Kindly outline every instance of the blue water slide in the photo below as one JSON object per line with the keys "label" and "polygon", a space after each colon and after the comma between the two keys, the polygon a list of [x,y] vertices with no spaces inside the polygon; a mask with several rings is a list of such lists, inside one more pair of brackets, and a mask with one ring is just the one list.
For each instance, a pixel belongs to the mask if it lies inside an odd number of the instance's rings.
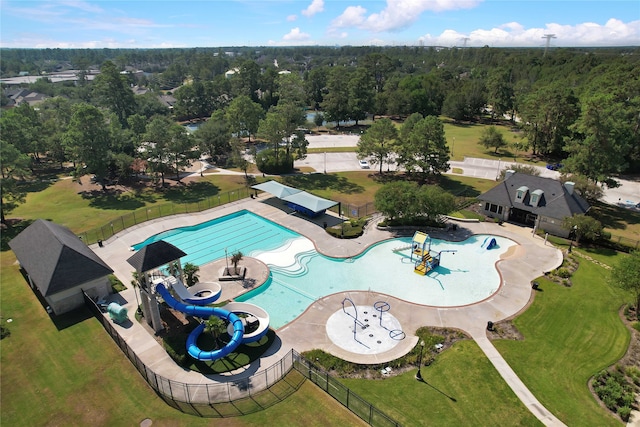
{"label": "blue water slide", "polygon": [[491,236],[487,236],[481,246],[483,248],[485,248],[486,245],[486,250],[491,249],[497,245],[496,239],[495,238]]}
{"label": "blue water slide", "polygon": [[492,237],[487,246],[487,249],[491,249],[497,245],[496,239]]}
{"label": "blue water slide", "polygon": [[205,324],[201,324],[194,329],[188,337],[186,345],[188,353],[193,357],[199,360],[216,360],[226,356],[232,352],[242,343],[244,332],[244,326],[241,320],[236,314],[220,308],[184,304],[173,297],[162,283],[156,286],[156,292],[161,295],[164,300],[171,308],[196,317],[207,319],[213,315],[229,322],[233,325],[233,333],[228,344],[223,348],[211,351],[206,351],[199,348],[196,343],[198,338],[205,328]]}

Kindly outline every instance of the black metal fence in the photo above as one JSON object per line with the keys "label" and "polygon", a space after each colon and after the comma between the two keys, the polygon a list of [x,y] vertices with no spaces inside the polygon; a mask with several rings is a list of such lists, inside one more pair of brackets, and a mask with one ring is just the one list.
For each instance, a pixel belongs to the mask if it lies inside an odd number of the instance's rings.
{"label": "black metal fence", "polygon": [[269,367],[250,376],[233,381],[210,384],[188,384],[168,379],[152,371],[135,353],[121,336],[108,318],[92,298],[84,293],[85,303],[94,316],[99,320],[104,328],[150,386],[168,405],[185,413],[202,417],[220,418],[245,415],[260,411],[282,401],[298,389],[308,378],[366,422],[373,426],[400,426],[397,422],[354,393],[307,360],[293,349],[277,362]]}
{"label": "black metal fence", "polygon": [[360,418],[372,426],[381,427],[399,427],[401,424],[359,396],[330,375],[325,371],[300,355],[294,352],[297,356],[293,367]]}
{"label": "black metal fence", "polygon": [[[255,191],[247,187],[242,187],[237,189],[212,196],[200,201],[191,203],[167,203],[155,206],[142,208],[119,217],[100,227],[83,232],[78,235],[88,245],[103,241],[128,228],[148,221],[173,215],[201,212],[222,205],[249,197]],[[367,216],[377,212],[372,202],[359,206],[348,204],[342,204],[342,214],[347,217],[354,218]],[[338,213],[338,204],[330,210]]]}
{"label": "black metal fence", "polygon": [[636,249],[640,248],[640,241],[638,240],[632,239],[627,237],[615,235],[611,235],[610,239],[609,240],[615,243],[623,245],[631,248]]}
{"label": "black metal fence", "polygon": [[218,206],[249,197],[254,191],[247,187],[242,187],[237,189],[212,196],[200,201],[191,203],[167,203],[155,206],[145,207],[119,217],[100,227],[78,234],[88,246],[101,240],[106,240],[117,233],[130,227],[147,221],[172,215],[194,213],[210,209]]}
{"label": "black metal fence", "polygon": [[[378,212],[375,208],[374,203],[371,202],[364,205],[357,206],[355,205],[343,203],[335,206],[329,210],[334,212],[350,218],[360,218],[368,216]],[[338,212],[339,206],[340,206],[342,212]]]}

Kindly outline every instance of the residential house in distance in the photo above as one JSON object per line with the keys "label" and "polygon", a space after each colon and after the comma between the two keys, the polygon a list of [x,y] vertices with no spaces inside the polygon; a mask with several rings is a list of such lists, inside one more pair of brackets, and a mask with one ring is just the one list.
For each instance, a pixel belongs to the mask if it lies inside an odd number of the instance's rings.
{"label": "residential house in distance", "polygon": [[591,205],[575,191],[573,182],[567,182],[563,183],[554,179],[519,173],[510,170],[505,173],[505,179],[493,188],[478,197],[483,203],[482,212],[486,215],[500,220],[512,222],[538,228],[551,234],[567,238],[570,231],[562,227],[565,218],[578,214],[586,214],[589,210]]}

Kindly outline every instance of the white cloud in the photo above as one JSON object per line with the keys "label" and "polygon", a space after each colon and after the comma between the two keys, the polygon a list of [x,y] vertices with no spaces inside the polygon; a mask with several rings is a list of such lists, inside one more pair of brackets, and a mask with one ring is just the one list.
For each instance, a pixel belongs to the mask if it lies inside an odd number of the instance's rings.
{"label": "white cloud", "polygon": [[312,2],[307,8],[300,12],[305,16],[310,17],[316,14],[324,11],[324,0],[312,0]]}
{"label": "white cloud", "polygon": [[75,8],[86,12],[97,13],[102,13],[103,9],[97,5],[91,4],[85,1],[67,0],[59,0],[57,4]]}
{"label": "white cloud", "polygon": [[285,41],[292,42],[302,42],[307,41],[312,37],[307,33],[301,32],[299,27],[295,27],[297,28],[293,28],[290,32],[283,36],[283,40]]}
{"label": "white cloud", "polygon": [[466,34],[459,33],[454,30],[446,30],[438,36],[426,35],[418,39],[426,45],[463,46],[464,38],[468,37],[467,46],[524,47],[536,47],[545,46],[544,34],[554,34],[555,38],[551,40],[551,46],[581,46],[585,47],[612,46],[634,46],[640,44],[640,20],[625,23],[617,19],[609,19],[604,25],[588,22],[575,25],[565,25],[554,23],[549,23],[543,28],[531,28],[527,29],[517,22],[510,22],[491,29],[478,29]]}
{"label": "white cloud", "polygon": [[331,27],[336,28],[353,27],[375,32],[394,31],[402,30],[415,22],[423,12],[427,11],[440,12],[450,10],[468,9],[476,7],[482,0],[386,0],[386,6],[382,11],[366,16],[367,10],[360,6],[348,6],[343,13],[332,21]]}
{"label": "white cloud", "polygon": [[297,20],[297,15],[294,14],[292,15],[287,16],[286,20],[289,22],[292,22]]}

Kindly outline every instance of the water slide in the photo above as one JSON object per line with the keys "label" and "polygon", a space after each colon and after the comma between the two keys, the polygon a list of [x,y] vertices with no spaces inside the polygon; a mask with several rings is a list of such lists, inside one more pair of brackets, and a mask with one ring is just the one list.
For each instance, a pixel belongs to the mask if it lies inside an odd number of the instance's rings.
{"label": "water slide", "polygon": [[481,246],[481,247],[485,248],[485,245],[487,250],[491,249],[497,245],[496,239],[494,237],[490,236],[489,236],[485,238],[485,239]]}
{"label": "water slide", "polygon": [[233,325],[233,333],[228,344],[223,348],[211,351],[206,351],[199,348],[196,343],[198,338],[205,328],[205,324],[203,323],[197,326],[188,336],[186,345],[189,355],[199,360],[216,360],[226,356],[232,352],[242,343],[244,334],[244,326],[240,318],[235,314],[229,311],[219,308],[204,306],[188,305],[175,299],[162,283],[156,286],[156,292],[161,295],[164,300],[171,308],[196,317],[207,319],[212,315],[228,321]]}

